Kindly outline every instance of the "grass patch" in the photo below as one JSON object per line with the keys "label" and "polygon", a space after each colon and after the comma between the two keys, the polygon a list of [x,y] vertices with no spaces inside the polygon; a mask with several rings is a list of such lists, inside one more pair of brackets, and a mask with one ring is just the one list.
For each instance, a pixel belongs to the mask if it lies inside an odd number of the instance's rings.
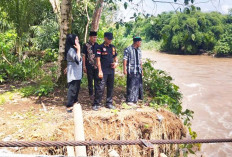
{"label": "grass patch", "polygon": [[33,95],[40,96],[48,96],[50,92],[51,93],[54,89],[54,87],[57,85],[52,81],[52,77],[48,75],[43,76],[39,81],[38,79],[38,84],[34,85],[31,85],[19,88],[20,89],[16,89],[16,91],[20,93],[23,97],[28,97]]}
{"label": "grass patch", "polygon": [[13,99],[15,92],[6,92],[0,95],[0,105],[4,105],[8,100],[13,100]]}
{"label": "grass patch", "polygon": [[156,41],[152,40],[147,42],[145,40],[142,44],[142,49],[145,50],[160,50],[161,46],[161,41]]}
{"label": "grass patch", "polygon": [[30,86],[32,85],[24,87],[23,87],[18,90],[23,97],[27,97],[33,95],[34,95],[37,90],[37,87],[35,86]]}
{"label": "grass patch", "polygon": [[6,101],[5,97],[1,95],[0,98],[0,105],[3,105]]}

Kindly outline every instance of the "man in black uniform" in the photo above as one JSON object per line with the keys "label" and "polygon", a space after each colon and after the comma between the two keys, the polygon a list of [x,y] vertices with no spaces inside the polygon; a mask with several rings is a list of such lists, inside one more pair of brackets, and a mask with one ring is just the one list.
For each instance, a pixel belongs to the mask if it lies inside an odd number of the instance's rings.
{"label": "man in black uniform", "polygon": [[107,32],[105,33],[104,34],[104,43],[98,46],[96,54],[97,65],[98,67],[98,73],[99,81],[96,85],[96,94],[94,99],[93,110],[98,110],[100,107],[101,100],[104,92],[105,83],[107,87],[107,92],[106,107],[110,109],[115,109],[115,108],[112,103],[113,102],[112,98],[113,94],[114,80],[114,74],[115,70],[114,69],[118,66],[117,53],[114,45],[111,44],[113,38],[113,34],[108,32]]}
{"label": "man in black uniform", "polygon": [[95,54],[96,49],[98,45],[96,42],[97,40],[97,32],[91,31],[89,34],[89,41],[83,45],[82,51],[83,61],[83,70],[86,74],[87,72],[88,83],[89,95],[91,100],[93,101],[94,97],[93,92],[93,79],[94,81],[94,89],[96,89],[96,79],[98,75]]}

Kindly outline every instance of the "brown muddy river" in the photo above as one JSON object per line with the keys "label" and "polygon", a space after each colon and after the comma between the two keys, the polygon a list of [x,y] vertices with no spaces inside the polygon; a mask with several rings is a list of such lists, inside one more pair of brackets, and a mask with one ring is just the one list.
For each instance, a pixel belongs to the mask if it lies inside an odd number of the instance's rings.
{"label": "brown muddy river", "polygon": [[[149,58],[156,61],[154,65],[155,68],[165,70],[174,78],[174,82],[180,87],[180,90],[183,95],[183,108],[187,108],[194,111],[194,118],[192,121],[192,126],[193,130],[197,132],[198,136],[197,138],[201,138],[205,139],[210,138],[232,138],[232,58],[215,58],[208,56],[192,56],[172,55],[155,52],[148,52],[144,51],[143,56],[145,58]],[[202,144],[202,148],[200,153],[196,156],[200,156],[202,154],[207,157],[232,157],[232,143],[224,143],[222,144]]]}

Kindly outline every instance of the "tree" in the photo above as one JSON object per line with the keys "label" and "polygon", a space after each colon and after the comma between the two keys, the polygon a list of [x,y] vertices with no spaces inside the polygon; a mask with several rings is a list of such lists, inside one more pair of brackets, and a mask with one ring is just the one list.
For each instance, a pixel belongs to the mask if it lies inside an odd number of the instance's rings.
{"label": "tree", "polygon": [[103,8],[104,1],[102,0],[98,0],[96,4],[95,11],[94,10],[94,15],[92,17],[91,31],[97,31],[99,27],[99,23],[101,16],[101,15]]}
{"label": "tree", "polygon": [[22,58],[22,38],[24,34],[24,33],[28,32],[29,28],[33,25],[40,22],[43,19],[42,14],[44,11],[49,9],[46,1],[42,0],[1,0],[0,3],[1,8],[8,14],[8,20],[12,22],[14,25],[16,29],[17,36],[16,41],[16,53],[20,54],[19,55],[19,60],[23,59]]}
{"label": "tree", "polygon": [[59,25],[61,23],[60,19],[61,21],[60,8],[60,4],[61,6],[60,1],[61,0],[49,0],[52,6],[53,10],[53,11],[56,15],[58,20]]}
{"label": "tree", "polygon": [[179,53],[191,54],[195,54],[199,53],[201,49],[208,51],[213,49],[216,43],[220,38],[221,34],[224,32],[223,23],[223,18],[221,14],[213,12],[211,13],[203,13],[199,11],[191,10],[183,13],[179,13],[173,14],[168,24],[163,27],[161,32],[163,41],[162,46],[163,50]]}
{"label": "tree", "polygon": [[72,5],[71,1],[73,0],[62,0],[61,5],[61,15],[60,32],[59,49],[58,66],[58,77],[59,75],[58,81],[59,85],[64,85],[65,82],[66,84],[66,76],[64,75],[63,74],[64,69],[67,67],[66,61],[64,55],[65,57],[65,43],[67,34],[71,32],[71,28],[72,14]]}
{"label": "tree", "polygon": [[84,41],[86,44],[88,32],[90,17],[89,19],[88,8],[88,0],[86,0],[85,3],[85,9],[87,20],[86,27],[85,28],[85,32]]}
{"label": "tree", "polygon": [[[62,0],[61,5],[61,12],[60,34],[59,48],[58,67],[58,72],[59,70],[58,76],[59,76],[58,80],[58,84],[62,86],[65,85],[66,81],[66,77],[67,76],[63,75],[63,72],[66,67],[66,62],[64,56],[65,50],[65,45],[66,35],[69,33],[71,33],[71,27],[73,19],[72,16],[72,5],[71,0]],[[103,6],[103,0],[99,0],[96,2],[94,14],[92,17],[92,25],[91,30],[96,31],[98,30],[99,23]],[[88,18],[88,6],[89,5],[85,4],[84,8],[85,12],[85,16],[87,16],[87,26],[83,27],[85,28],[85,37],[84,37],[86,40],[86,37],[89,19]],[[77,0],[77,4],[79,4],[81,3]],[[80,17],[78,17],[82,19],[84,18]],[[80,23],[77,24],[80,25]],[[87,4],[87,1],[85,1],[86,2]]]}

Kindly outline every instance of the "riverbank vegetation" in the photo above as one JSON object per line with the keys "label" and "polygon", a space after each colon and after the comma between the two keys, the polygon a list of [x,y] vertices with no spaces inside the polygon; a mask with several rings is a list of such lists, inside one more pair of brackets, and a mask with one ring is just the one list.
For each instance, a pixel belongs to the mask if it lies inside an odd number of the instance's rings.
{"label": "riverbank vegetation", "polygon": [[160,44],[159,50],[167,52],[173,54],[187,54],[189,55],[207,53],[212,53],[219,57],[232,55],[232,48],[231,46],[232,38],[231,34],[232,30],[232,9],[230,9],[228,14],[222,14],[218,12],[212,12],[206,13],[202,12],[199,8],[193,6],[186,8],[182,11],[170,12],[163,12],[157,16],[146,18],[140,15],[135,21],[126,23],[126,34],[141,34],[145,40],[153,45],[156,45],[150,42],[153,40]]}

